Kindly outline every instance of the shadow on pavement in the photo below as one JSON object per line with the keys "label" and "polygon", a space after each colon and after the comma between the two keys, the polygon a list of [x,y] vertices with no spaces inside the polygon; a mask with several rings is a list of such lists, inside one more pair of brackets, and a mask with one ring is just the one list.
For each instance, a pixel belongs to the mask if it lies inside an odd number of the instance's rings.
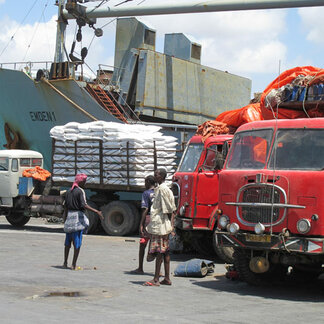
{"label": "shadow on pavement", "polygon": [[138,276],[142,276],[147,275],[151,276],[152,274],[153,273],[145,272],[141,273],[137,273],[133,271],[124,271],[124,274]]}
{"label": "shadow on pavement", "polygon": [[195,280],[192,284],[205,288],[212,289],[216,291],[234,293],[243,296],[257,296],[270,299],[309,302],[324,302],[324,281],[318,280],[310,284],[304,284],[289,282],[285,282],[271,286],[258,286],[260,287],[251,286],[244,282],[238,280],[232,281],[223,276],[212,276],[217,278],[219,280],[212,279],[209,281],[204,280],[204,281]]}
{"label": "shadow on pavement", "polygon": [[5,230],[22,231],[40,232],[59,233],[63,233],[63,224],[62,227],[49,227],[52,225],[40,225],[36,226],[30,225],[26,225],[22,227],[15,227],[9,224],[0,224],[0,231],[1,229]]}
{"label": "shadow on pavement", "polygon": [[71,267],[65,267],[61,265],[57,265],[53,266],[50,266],[53,268],[63,270],[71,270]]}
{"label": "shadow on pavement", "polygon": [[141,286],[144,286],[145,288],[144,283],[148,280],[144,280],[140,281],[129,281],[129,283]]}

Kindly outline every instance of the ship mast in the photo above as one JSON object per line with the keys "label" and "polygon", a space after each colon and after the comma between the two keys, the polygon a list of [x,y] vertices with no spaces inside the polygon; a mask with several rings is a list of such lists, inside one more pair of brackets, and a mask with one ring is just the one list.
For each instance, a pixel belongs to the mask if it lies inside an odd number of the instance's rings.
{"label": "ship mast", "polygon": [[55,3],[58,5],[58,16],[57,25],[56,44],[54,62],[63,62],[65,59],[64,49],[65,37],[65,33],[67,24],[67,20],[63,17],[62,13],[64,8],[64,4],[65,0],[60,0]]}

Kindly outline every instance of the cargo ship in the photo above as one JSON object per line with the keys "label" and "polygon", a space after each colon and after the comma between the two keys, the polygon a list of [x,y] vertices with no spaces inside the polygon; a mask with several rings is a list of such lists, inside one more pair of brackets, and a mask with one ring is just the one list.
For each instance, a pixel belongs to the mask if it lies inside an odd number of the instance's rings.
{"label": "cargo ship", "polygon": [[[15,63],[9,67],[0,63],[0,143],[2,148],[20,148],[36,150],[43,154],[45,168],[51,168],[51,142],[49,134],[50,129],[57,125],[63,125],[69,122],[86,122],[100,120],[127,123],[145,123],[162,125],[164,131],[177,136],[180,142],[186,140],[200,123],[214,118],[221,112],[246,105],[250,99],[252,81],[246,78],[208,67],[201,64],[201,45],[193,41],[186,35],[179,33],[165,35],[164,53],[160,53],[155,50],[156,31],[133,16],[197,12],[274,8],[278,7],[279,2],[285,3],[279,7],[309,6],[320,5],[320,1],[288,1],[228,1],[221,4],[217,1],[209,1],[205,3],[177,4],[170,6],[121,6],[109,8],[107,4],[91,9],[83,5],[85,1],[67,0],[60,0],[55,2],[58,7],[56,50],[53,62],[44,62],[35,74],[14,69]],[[77,72],[84,63],[88,51],[84,47],[79,58],[74,55],[73,49],[68,55],[65,44],[65,33],[69,19],[76,19],[79,29],[77,41],[82,39],[82,28],[89,26],[94,29],[96,37],[102,34],[101,28],[95,28],[96,20],[102,17],[119,17],[117,21],[114,66],[112,71],[102,67],[98,69],[95,80],[86,80],[83,75]]]}

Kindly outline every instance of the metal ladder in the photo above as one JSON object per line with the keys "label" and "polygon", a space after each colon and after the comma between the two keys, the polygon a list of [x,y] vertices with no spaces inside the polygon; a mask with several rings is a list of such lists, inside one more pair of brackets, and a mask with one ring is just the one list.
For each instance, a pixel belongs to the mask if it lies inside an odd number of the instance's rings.
{"label": "metal ladder", "polygon": [[[111,99],[106,92],[100,85],[91,84],[87,83],[86,89],[94,98],[98,103],[110,113],[118,119],[126,123],[128,123],[129,116],[118,102],[116,99]],[[112,98],[114,97],[111,94]]]}

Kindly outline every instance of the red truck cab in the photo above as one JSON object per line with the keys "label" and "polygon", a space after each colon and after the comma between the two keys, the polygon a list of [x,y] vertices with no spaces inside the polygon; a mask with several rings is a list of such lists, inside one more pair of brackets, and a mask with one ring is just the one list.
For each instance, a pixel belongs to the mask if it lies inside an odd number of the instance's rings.
{"label": "red truck cab", "polygon": [[224,246],[230,246],[235,249],[234,263],[242,279],[252,284],[260,283],[264,279],[269,280],[278,274],[291,275],[301,274],[303,278],[321,273],[324,260],[324,185],[324,118],[319,118],[308,119],[277,120],[254,122],[243,125],[236,132],[224,168],[220,174],[219,189],[218,227],[220,231],[217,235],[218,242]]}
{"label": "red truck cab", "polygon": [[178,209],[177,210],[176,226],[179,230],[188,231],[192,234],[192,240],[195,246],[200,252],[207,253],[209,249],[212,249],[212,236],[216,221],[216,216],[215,212],[218,207],[218,178],[227,154],[228,147],[233,135],[218,135],[207,138],[203,143],[202,136],[193,136],[189,141],[180,162],[177,170],[173,177],[173,190],[175,194]]}

